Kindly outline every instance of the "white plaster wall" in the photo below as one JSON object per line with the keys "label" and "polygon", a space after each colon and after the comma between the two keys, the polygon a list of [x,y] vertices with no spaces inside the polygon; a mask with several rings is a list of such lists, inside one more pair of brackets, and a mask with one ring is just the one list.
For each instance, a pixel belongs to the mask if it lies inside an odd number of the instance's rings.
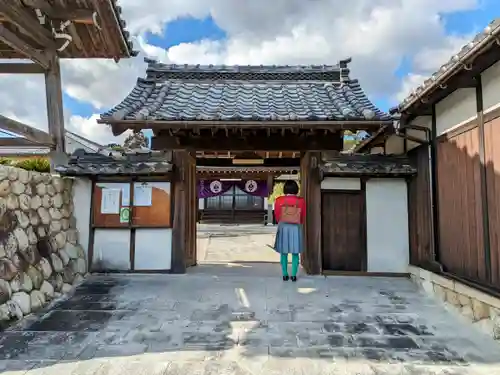
{"label": "white plaster wall", "polygon": [[394,135],[392,135],[386,139],[385,151],[387,155],[399,155],[404,153],[404,139],[401,137]]}
{"label": "white plaster wall", "polygon": [[374,147],[370,149],[370,154],[383,154],[384,152],[384,148],[379,146],[375,147]]}
{"label": "white plaster wall", "polygon": [[[409,124],[417,126],[421,126],[431,130],[432,120],[432,116],[418,116]],[[426,140],[426,136],[427,136],[425,131],[417,130],[408,128],[407,133],[408,135],[419,139]],[[414,148],[418,147],[420,145],[419,143],[407,140],[407,152]]]}
{"label": "white plaster wall", "polygon": [[325,177],[321,182],[321,190],[361,190],[361,182],[359,178],[349,178],[329,177]]}
{"label": "white plaster wall", "polygon": [[79,234],[79,242],[85,252],[87,258],[88,260],[88,252],[90,231],[91,209],[91,204],[92,184],[90,180],[86,178],[78,178],[73,181],[73,192],[74,216],[76,220],[76,228]]}
{"label": "white plaster wall", "polygon": [[437,134],[441,135],[467,122],[476,117],[477,114],[475,88],[467,88],[465,89],[460,89],[453,92],[453,93],[436,104],[436,126]]}
{"label": "white plaster wall", "polygon": [[500,104],[500,61],[488,69],[484,71],[481,75],[482,84],[483,90],[483,107],[485,112],[487,112],[497,108]]}
{"label": "white plaster wall", "polygon": [[409,244],[408,221],[407,190],[407,185],[405,179],[369,179],[366,184],[367,242],[367,272],[386,272],[403,273],[407,272],[409,263]]}
{"label": "white plaster wall", "polygon": [[135,270],[139,271],[162,270],[170,270],[171,266],[172,246],[171,248],[172,238],[172,229],[155,228],[155,229],[144,228],[136,229],[135,242],[135,257],[134,262]]}
{"label": "white plaster wall", "polygon": [[93,256],[91,270],[98,271],[108,270],[121,271],[128,271],[131,269],[130,258],[130,229],[112,229],[107,228],[103,229],[95,229],[94,234],[94,241]]}
{"label": "white plaster wall", "polygon": [[204,199],[198,199],[198,208],[201,210],[205,209],[204,208]]}

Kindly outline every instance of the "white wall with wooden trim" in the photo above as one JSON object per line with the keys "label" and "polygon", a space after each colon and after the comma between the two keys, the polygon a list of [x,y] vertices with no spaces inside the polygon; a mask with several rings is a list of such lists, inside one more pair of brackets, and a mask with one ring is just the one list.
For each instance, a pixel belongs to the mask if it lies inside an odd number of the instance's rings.
{"label": "white wall with wooden trim", "polygon": [[[436,124],[437,136],[442,135],[476,118],[477,114],[476,101],[476,94],[474,88],[466,88],[457,90],[436,104]],[[481,76],[483,103],[484,113],[486,114],[500,107],[500,61],[483,72]],[[402,138],[392,134],[386,141],[386,154],[400,154],[404,153],[404,147],[402,147]],[[416,125],[425,127],[431,130],[431,116],[420,116],[411,121],[410,125]],[[412,129],[408,129],[407,134],[414,137],[425,139],[424,132]],[[407,151],[419,146],[419,144],[415,142],[407,140]],[[370,151],[372,153],[380,153],[382,149],[373,147]]]}
{"label": "white wall with wooden trim", "polygon": [[361,182],[359,178],[353,178],[331,177],[325,177],[321,182],[321,189],[324,190],[361,190]]}
{"label": "white wall with wooden trim", "polygon": [[[91,265],[90,269],[96,271],[166,272],[170,270],[172,265],[172,252],[171,181],[155,181],[133,182],[125,181],[96,182],[93,187],[92,196],[92,222],[89,248],[88,252]],[[114,199],[111,210],[106,208],[107,193],[118,192]]]}
{"label": "white wall with wooden trim", "polygon": [[79,234],[79,242],[85,252],[87,260],[89,253],[89,244],[90,234],[91,216],[92,182],[87,178],[76,178],[73,182],[73,193],[74,215],[76,222],[76,227]]}
{"label": "white wall with wooden trim", "polygon": [[500,62],[498,62],[485,71],[481,74],[484,112],[486,113],[499,107],[500,105]]}
{"label": "white wall with wooden trim", "polygon": [[[377,273],[406,273],[409,265],[409,246],[407,184],[405,178],[368,178],[365,183],[365,212],[364,216],[366,233],[359,233],[359,237],[366,235],[366,271]],[[321,191],[326,192],[362,191],[362,183],[360,178],[325,177],[321,184]]]}
{"label": "white wall with wooden trim", "polygon": [[408,215],[407,185],[405,179],[387,178],[374,178],[366,181],[366,209],[367,231],[367,272],[376,272],[401,273],[407,272],[409,263],[409,238]]}

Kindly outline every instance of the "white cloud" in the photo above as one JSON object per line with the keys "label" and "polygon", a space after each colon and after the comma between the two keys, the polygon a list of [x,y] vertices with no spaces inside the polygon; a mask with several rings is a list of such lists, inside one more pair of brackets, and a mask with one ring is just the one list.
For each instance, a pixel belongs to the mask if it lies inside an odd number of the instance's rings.
{"label": "white cloud", "polygon": [[[447,37],[441,16],[446,13],[471,10],[478,6],[478,0],[296,0],[254,0],[250,2],[236,2],[232,0],[172,0],[168,1],[148,0],[120,0],[128,26],[135,38],[135,47],[141,50],[143,55],[116,64],[112,61],[92,60],[65,61],[63,65],[64,91],[73,98],[93,105],[97,114],[118,103],[131,91],[137,77],[145,74],[143,56],[148,55],[166,62],[185,63],[264,64],[292,64],[303,63],[332,64],[343,58],[352,57],[351,75],[359,79],[370,96],[379,95],[399,98],[413,86],[456,51],[463,38],[459,36]],[[0,85],[11,88],[0,93],[0,112],[46,129],[43,77],[2,76]],[[220,41],[207,40],[177,45],[166,51],[147,42],[144,32],[161,33],[167,22],[186,16],[202,18],[211,15],[228,37]],[[108,142],[113,137],[106,127],[95,122],[96,113],[88,119],[66,113],[68,127],[99,142]],[[404,56],[413,57],[414,73],[401,82],[393,76]]]}
{"label": "white cloud", "polygon": [[399,92],[396,93],[395,97],[398,101],[402,101],[413,90],[421,84],[432,74],[438,70],[441,66],[449,61],[451,57],[459,51],[461,47],[473,39],[473,35],[466,35],[464,36],[450,36],[445,39],[441,46],[437,47],[424,47],[414,56],[413,63],[414,72],[409,74],[403,79]]}

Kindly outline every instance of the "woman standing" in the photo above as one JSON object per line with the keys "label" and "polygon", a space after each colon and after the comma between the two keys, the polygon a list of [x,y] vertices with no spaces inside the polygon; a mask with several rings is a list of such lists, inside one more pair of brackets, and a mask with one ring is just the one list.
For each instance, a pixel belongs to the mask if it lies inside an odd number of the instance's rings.
{"label": "woman standing", "polygon": [[299,264],[299,255],[302,251],[303,245],[303,225],[305,218],[305,202],[303,198],[297,196],[299,189],[298,184],[292,180],[287,180],[284,185],[284,196],[278,197],[275,202],[275,214],[278,225],[276,236],[274,249],[282,255],[280,261],[282,269],[283,281],[289,281],[288,268],[288,254],[292,254],[292,265],[291,280],[295,283]]}

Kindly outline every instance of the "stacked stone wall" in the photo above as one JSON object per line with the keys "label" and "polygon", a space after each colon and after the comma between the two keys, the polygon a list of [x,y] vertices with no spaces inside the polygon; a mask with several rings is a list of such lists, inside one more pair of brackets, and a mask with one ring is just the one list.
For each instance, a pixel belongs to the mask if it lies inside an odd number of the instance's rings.
{"label": "stacked stone wall", "polygon": [[71,290],[72,286],[82,281],[87,271],[84,250],[79,246],[75,220],[73,216],[72,180],[48,174],[29,171],[12,167],[0,166],[0,327],[38,310],[53,299]]}
{"label": "stacked stone wall", "polygon": [[409,267],[412,280],[416,283],[428,294],[436,298],[446,306],[452,310],[460,314],[474,326],[491,336],[496,340],[500,340],[500,299],[463,284],[458,281],[449,279],[417,267],[411,266]]}

